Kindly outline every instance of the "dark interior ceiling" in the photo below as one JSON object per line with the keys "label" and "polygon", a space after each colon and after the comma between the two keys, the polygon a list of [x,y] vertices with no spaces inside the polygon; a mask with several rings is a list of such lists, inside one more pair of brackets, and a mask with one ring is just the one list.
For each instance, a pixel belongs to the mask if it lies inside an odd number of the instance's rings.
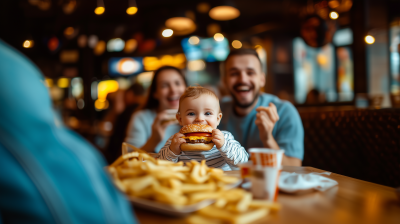
{"label": "dark interior ceiling", "polygon": [[[214,23],[220,24],[221,32],[228,36],[237,36],[244,37],[278,28],[288,31],[295,31],[300,12],[300,10],[306,6],[307,0],[241,0],[231,1],[242,14],[237,18],[230,21],[216,21],[210,18],[207,13],[201,13],[196,10],[196,6],[201,2],[207,2],[211,7],[223,4],[223,1],[198,1],[158,0],[137,0],[138,13],[134,15],[127,15],[125,11],[129,4],[129,0],[104,0],[106,12],[100,16],[93,13],[97,5],[97,0],[77,0],[77,6],[75,11],[69,15],[65,14],[62,9],[67,0],[52,0],[49,10],[42,10],[37,6],[31,4],[32,0],[2,0],[0,4],[1,31],[0,37],[15,46],[20,46],[25,39],[30,38],[45,43],[47,39],[53,36],[59,37],[62,42],[64,28],[71,26],[79,29],[80,34],[96,34],[102,40],[118,37],[125,39],[131,38],[136,33],[141,33],[145,39],[154,39],[158,43],[154,53],[165,50],[179,47],[182,36],[174,36],[170,38],[163,38],[161,34],[165,21],[181,11],[191,11],[195,14],[196,32],[189,34],[207,37],[207,25]],[[64,46],[68,42],[73,40],[64,40]],[[250,29],[258,25],[258,29]]]}

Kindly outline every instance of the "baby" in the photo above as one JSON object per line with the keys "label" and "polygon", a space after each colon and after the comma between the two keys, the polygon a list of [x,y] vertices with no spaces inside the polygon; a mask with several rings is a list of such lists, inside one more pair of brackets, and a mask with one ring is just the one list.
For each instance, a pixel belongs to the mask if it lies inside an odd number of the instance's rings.
{"label": "baby", "polygon": [[197,86],[187,88],[183,95],[180,97],[179,104],[179,109],[176,117],[182,127],[189,124],[207,124],[213,128],[212,135],[212,141],[215,145],[210,151],[181,151],[180,145],[186,142],[182,133],[178,132],[169,139],[159,153],[159,158],[175,162],[182,161],[198,160],[196,161],[206,160],[206,164],[210,167],[220,168],[224,170],[231,170],[238,169],[237,164],[247,162],[249,156],[245,149],[236,141],[231,133],[226,131],[221,131],[215,128],[220,124],[222,116],[218,99],[214,92],[205,88]]}

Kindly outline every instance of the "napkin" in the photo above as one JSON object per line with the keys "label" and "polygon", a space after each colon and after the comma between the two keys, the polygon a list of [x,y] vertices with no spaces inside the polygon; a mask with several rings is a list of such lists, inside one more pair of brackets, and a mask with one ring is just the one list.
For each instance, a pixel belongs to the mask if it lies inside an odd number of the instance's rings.
{"label": "napkin", "polygon": [[312,189],[320,191],[324,191],[334,186],[338,185],[338,182],[322,175],[328,175],[332,174],[329,172],[317,173],[317,172],[306,174],[300,174],[292,172],[293,173],[285,172],[281,172],[279,180],[279,190],[283,192],[290,193],[296,193],[307,190],[312,190]]}

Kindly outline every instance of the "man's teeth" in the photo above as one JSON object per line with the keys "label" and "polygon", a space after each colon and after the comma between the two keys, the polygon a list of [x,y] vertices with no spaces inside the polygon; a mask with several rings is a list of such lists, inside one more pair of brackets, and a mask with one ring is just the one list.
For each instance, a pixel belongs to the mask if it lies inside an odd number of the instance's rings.
{"label": "man's teeth", "polygon": [[241,86],[236,88],[238,89],[236,90],[241,91],[248,91],[251,89],[247,86]]}

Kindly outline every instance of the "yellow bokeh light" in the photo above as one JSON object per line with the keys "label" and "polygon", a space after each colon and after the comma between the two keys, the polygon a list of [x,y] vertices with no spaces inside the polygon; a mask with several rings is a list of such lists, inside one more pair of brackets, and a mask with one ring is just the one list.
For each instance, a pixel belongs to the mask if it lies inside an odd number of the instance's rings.
{"label": "yellow bokeh light", "polygon": [[162,36],[167,37],[171,37],[173,34],[173,30],[171,29],[165,29],[164,31],[163,29]]}
{"label": "yellow bokeh light", "polygon": [[214,36],[215,41],[223,41],[224,40],[224,36],[220,33],[216,33]]}
{"label": "yellow bokeh light", "polygon": [[195,45],[196,45],[200,43],[200,39],[196,36],[191,36],[193,37],[190,37],[188,41],[189,41],[190,44]]}
{"label": "yellow bokeh light", "polygon": [[375,38],[373,36],[369,35],[368,34],[365,38],[365,42],[368,44],[373,44],[375,42]]}
{"label": "yellow bokeh light", "polygon": [[67,78],[62,78],[58,79],[58,80],[57,84],[59,88],[65,88],[69,87],[69,79]]}
{"label": "yellow bokeh light", "polygon": [[65,36],[69,36],[73,34],[74,34],[75,31],[73,27],[68,27],[64,30],[64,34]]}
{"label": "yellow bokeh light", "polygon": [[106,48],[106,44],[105,41],[98,41],[94,49],[94,54],[98,56],[99,55],[103,54]]}
{"label": "yellow bokeh light", "polygon": [[237,9],[231,6],[218,6],[213,8],[209,11],[209,15],[212,19],[217,20],[223,21],[230,20],[234,19],[240,16],[240,11]]}
{"label": "yellow bokeh light", "polygon": [[107,96],[107,94],[114,92],[115,92],[119,89],[119,85],[117,81],[113,80],[106,80],[99,82],[99,83],[97,87],[98,95],[98,100],[103,101],[105,101]]}
{"label": "yellow bokeh light", "polygon": [[186,58],[184,54],[178,54],[174,55],[165,55],[160,58],[154,57],[144,57],[143,60],[144,69],[148,71],[152,71],[157,69],[163,66],[167,66],[167,65],[176,67],[182,69],[185,67]]}
{"label": "yellow bokeh light", "polygon": [[109,106],[109,102],[107,100],[103,100],[97,99],[95,102],[95,108],[98,110],[103,110],[108,108]]}
{"label": "yellow bokeh light", "polygon": [[98,7],[94,10],[95,14],[100,15],[104,13],[105,12],[105,8],[103,7]]}
{"label": "yellow bokeh light", "polygon": [[330,16],[330,18],[334,20],[338,19],[339,15],[337,12],[333,11],[329,14]]}
{"label": "yellow bokeh light", "polygon": [[33,40],[25,40],[23,44],[23,47],[26,48],[32,48],[33,46],[33,42],[34,44]]}
{"label": "yellow bokeh light", "polygon": [[233,48],[238,49],[240,49],[242,47],[242,43],[238,40],[234,40],[232,43]]}
{"label": "yellow bokeh light", "polygon": [[204,70],[204,69],[206,65],[204,61],[202,60],[195,60],[193,61],[189,61],[188,64],[188,69],[191,71],[199,71]]}
{"label": "yellow bokeh light", "polygon": [[133,15],[137,13],[138,9],[137,7],[129,7],[126,11],[127,14],[129,15]]}
{"label": "yellow bokeh light", "polygon": [[54,85],[53,80],[49,78],[47,78],[46,77],[45,82],[46,87],[50,88],[51,87]]}

